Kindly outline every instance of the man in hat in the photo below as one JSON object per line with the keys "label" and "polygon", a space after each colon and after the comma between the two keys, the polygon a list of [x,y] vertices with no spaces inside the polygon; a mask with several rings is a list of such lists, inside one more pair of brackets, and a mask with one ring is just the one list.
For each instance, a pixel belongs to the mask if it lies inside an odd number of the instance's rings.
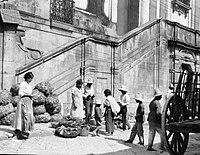
{"label": "man in hat", "polygon": [[91,77],[89,77],[87,81],[87,83],[84,88],[84,95],[85,93],[84,100],[85,110],[86,120],[85,118],[86,123],[89,123],[89,121],[92,115],[93,111],[94,99],[95,95],[94,94],[93,81]]}
{"label": "man in hat", "polygon": [[147,150],[150,151],[156,151],[156,150],[152,148],[154,139],[155,137],[156,132],[158,132],[160,136],[161,140],[161,143],[159,149],[164,150],[165,150],[164,143],[162,135],[161,124],[161,105],[159,101],[162,99],[162,94],[160,90],[159,89],[155,89],[155,92],[154,99],[150,102],[149,107],[150,112],[149,112],[147,120],[149,123],[149,131],[148,146]]}
{"label": "man in hat", "polygon": [[118,115],[121,114],[122,114],[122,120],[123,126],[123,130],[126,130],[126,123],[127,125],[126,120],[127,122],[126,118],[127,110],[127,106],[130,102],[130,97],[127,92],[128,92],[128,91],[124,85],[122,85],[122,87],[118,89],[121,93],[119,102],[118,102],[121,108],[121,109]]}
{"label": "man in hat", "polygon": [[143,131],[144,115],[144,110],[143,99],[140,97],[142,96],[139,92],[134,98],[136,102],[137,104],[138,102],[138,106],[136,112],[136,117],[135,115],[136,122],[132,128],[131,133],[129,139],[124,142],[127,143],[132,143],[134,141],[136,134],[137,134],[139,138],[139,143],[137,144],[144,145],[144,138]]}

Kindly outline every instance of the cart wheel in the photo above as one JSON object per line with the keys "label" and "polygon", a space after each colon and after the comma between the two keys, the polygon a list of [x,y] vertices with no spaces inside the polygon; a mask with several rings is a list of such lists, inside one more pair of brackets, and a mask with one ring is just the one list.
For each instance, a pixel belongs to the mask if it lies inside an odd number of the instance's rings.
{"label": "cart wheel", "polygon": [[174,117],[175,115],[176,109],[177,111],[176,106],[177,104],[181,104],[182,100],[180,97],[177,97],[176,102],[177,102],[175,106],[174,100],[174,96],[171,96],[165,104],[163,109],[162,118],[162,123],[163,139],[167,148],[167,149],[171,155],[183,155],[185,152],[187,148],[189,137],[189,133],[176,132],[175,130],[171,130],[167,129],[166,125],[172,123],[172,122],[176,122],[177,119],[182,119],[182,116]]}

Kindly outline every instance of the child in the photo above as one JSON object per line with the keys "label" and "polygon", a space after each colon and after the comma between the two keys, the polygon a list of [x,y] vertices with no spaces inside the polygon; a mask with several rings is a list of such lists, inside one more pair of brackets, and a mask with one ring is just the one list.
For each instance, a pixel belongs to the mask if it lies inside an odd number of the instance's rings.
{"label": "child", "polygon": [[139,143],[137,144],[144,145],[144,138],[143,131],[144,115],[144,106],[142,96],[139,92],[137,95],[136,93],[136,97],[134,97],[135,100],[138,105],[136,112],[136,117],[135,115],[136,122],[132,128],[131,133],[128,140],[124,142],[127,143],[132,143],[134,140],[136,135],[138,135],[139,139]]}
{"label": "child", "polygon": [[94,110],[95,111],[94,116],[96,123],[96,127],[95,131],[97,136],[99,136],[99,131],[102,127],[101,124],[102,120],[101,120],[103,116],[102,113],[102,111],[100,105],[101,107],[101,102],[98,100],[97,99]]}

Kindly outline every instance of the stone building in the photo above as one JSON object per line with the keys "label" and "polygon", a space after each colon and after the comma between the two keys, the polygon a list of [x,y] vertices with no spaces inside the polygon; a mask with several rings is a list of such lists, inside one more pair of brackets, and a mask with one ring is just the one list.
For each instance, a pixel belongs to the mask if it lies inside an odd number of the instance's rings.
{"label": "stone building", "polygon": [[94,80],[94,88],[98,99],[104,100],[103,89],[110,88],[117,99],[119,95],[117,88],[124,84],[128,87],[129,93],[132,97],[136,92],[141,92],[147,103],[152,96],[154,88],[159,87],[165,95],[170,82],[176,85],[177,73],[181,63],[190,63],[195,71],[199,71],[199,26],[200,22],[198,17],[200,4],[198,0],[117,0],[28,0],[9,0],[0,2],[0,11],[1,15],[0,24],[0,75],[1,89],[10,89],[11,85],[22,81],[24,73],[31,70],[35,75],[33,84],[45,81],[50,82],[54,88],[54,93],[58,94],[60,101],[65,107],[71,103],[71,97],[70,90],[74,85],[76,80],[80,78],[87,79],[90,75]]}

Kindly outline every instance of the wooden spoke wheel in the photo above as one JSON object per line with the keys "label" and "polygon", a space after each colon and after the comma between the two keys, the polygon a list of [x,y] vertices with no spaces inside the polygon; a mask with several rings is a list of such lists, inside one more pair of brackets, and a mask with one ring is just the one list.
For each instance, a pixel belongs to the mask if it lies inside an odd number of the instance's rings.
{"label": "wooden spoke wheel", "polygon": [[189,137],[189,133],[185,133],[178,131],[176,131],[176,129],[169,127],[171,123],[174,123],[178,121],[179,120],[183,119],[184,111],[180,112],[181,108],[176,106],[179,104],[180,105],[185,105],[182,103],[182,99],[179,97],[177,97],[176,102],[175,104],[174,101],[174,96],[171,96],[165,104],[163,109],[162,118],[162,123],[163,139],[167,148],[168,152],[172,155],[183,155],[185,152],[187,148]]}

